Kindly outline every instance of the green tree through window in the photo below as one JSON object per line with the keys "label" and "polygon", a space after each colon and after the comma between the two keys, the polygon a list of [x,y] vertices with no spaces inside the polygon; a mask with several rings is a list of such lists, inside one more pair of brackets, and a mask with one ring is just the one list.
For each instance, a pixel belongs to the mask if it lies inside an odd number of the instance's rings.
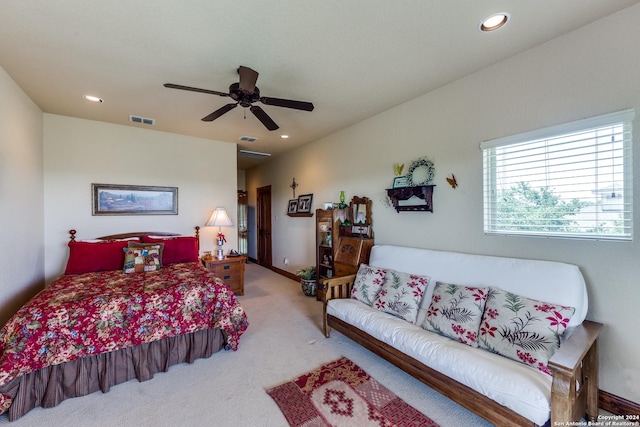
{"label": "green tree through window", "polygon": [[588,203],[575,199],[568,202],[563,200],[546,186],[534,190],[528,183],[520,182],[515,186],[502,191],[498,199],[498,223],[502,229],[518,231],[538,231],[571,232],[576,231],[577,223],[571,217],[577,215]]}

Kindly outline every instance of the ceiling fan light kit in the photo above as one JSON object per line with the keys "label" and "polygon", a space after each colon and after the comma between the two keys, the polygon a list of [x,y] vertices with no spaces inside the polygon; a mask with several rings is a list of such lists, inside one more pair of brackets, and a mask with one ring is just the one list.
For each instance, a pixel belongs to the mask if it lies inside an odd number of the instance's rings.
{"label": "ceiling fan light kit", "polygon": [[288,108],[306,111],[312,111],[314,107],[313,103],[308,102],[277,98],[267,97],[261,97],[259,89],[256,84],[259,73],[245,66],[238,67],[239,82],[231,84],[227,93],[181,85],[169,83],[163,85],[168,88],[191,91],[228,97],[235,101],[235,103],[229,103],[201,119],[203,121],[212,121],[218,118],[240,105],[244,108],[248,108],[253,114],[268,130],[273,131],[278,129],[279,127],[261,107],[252,104],[256,102],[260,102],[266,105]]}

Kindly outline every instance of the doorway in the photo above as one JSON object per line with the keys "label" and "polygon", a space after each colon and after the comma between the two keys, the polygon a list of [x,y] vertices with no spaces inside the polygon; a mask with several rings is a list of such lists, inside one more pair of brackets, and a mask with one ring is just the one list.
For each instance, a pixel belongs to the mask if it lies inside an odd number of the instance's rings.
{"label": "doorway", "polygon": [[248,202],[247,191],[242,190],[238,190],[237,210],[238,248],[238,252],[242,255],[248,256]]}
{"label": "doorway", "polygon": [[272,229],[271,218],[271,185],[257,188],[257,263],[262,266],[271,269],[272,265],[272,240],[271,233]]}

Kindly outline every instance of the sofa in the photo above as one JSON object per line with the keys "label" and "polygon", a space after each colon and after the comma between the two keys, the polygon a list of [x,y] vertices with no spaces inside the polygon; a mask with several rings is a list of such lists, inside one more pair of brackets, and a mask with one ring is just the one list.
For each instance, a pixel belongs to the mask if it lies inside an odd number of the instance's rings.
{"label": "sofa", "polygon": [[[402,369],[437,391],[496,425],[543,425],[550,421],[552,426],[586,418],[596,420],[598,412],[598,363],[597,338],[602,325],[585,319],[588,309],[588,298],[584,279],[577,266],[556,262],[490,256],[377,244],[372,249],[368,264],[361,265],[357,274],[325,279],[324,316],[324,334],[329,339],[332,328]],[[550,323],[562,333],[553,332],[550,342],[557,338],[557,348],[551,348],[546,363],[533,364],[521,355],[527,351],[517,350],[517,357],[510,357],[510,347],[503,351],[502,344],[509,344],[507,330],[518,321],[537,325],[531,311],[548,308]],[[437,305],[446,302],[452,307],[465,300],[475,318],[481,315],[479,328],[474,332],[470,326],[463,336],[453,336],[461,325],[441,322],[445,307]],[[387,300],[387,306],[401,307],[402,312],[385,309],[385,298],[398,277],[412,277],[416,286],[403,293],[405,297],[413,297],[418,307]],[[511,318],[503,325],[490,324],[513,312],[500,307],[520,308],[532,303],[520,312],[520,318]],[[413,308],[414,318],[404,318],[408,308]],[[374,299],[371,289],[383,281]],[[481,314],[477,303],[485,299]],[[536,331],[533,337],[542,340]]]}

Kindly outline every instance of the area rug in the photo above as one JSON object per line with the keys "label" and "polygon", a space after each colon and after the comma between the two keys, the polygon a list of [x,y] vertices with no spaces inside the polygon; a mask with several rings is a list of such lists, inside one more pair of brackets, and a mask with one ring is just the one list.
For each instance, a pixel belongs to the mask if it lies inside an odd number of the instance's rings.
{"label": "area rug", "polygon": [[280,408],[290,425],[294,427],[318,427],[322,426],[351,427],[377,426],[381,427],[402,426],[439,427],[436,423],[402,400],[347,358],[343,357],[286,383],[267,390],[267,392],[274,400]]}

